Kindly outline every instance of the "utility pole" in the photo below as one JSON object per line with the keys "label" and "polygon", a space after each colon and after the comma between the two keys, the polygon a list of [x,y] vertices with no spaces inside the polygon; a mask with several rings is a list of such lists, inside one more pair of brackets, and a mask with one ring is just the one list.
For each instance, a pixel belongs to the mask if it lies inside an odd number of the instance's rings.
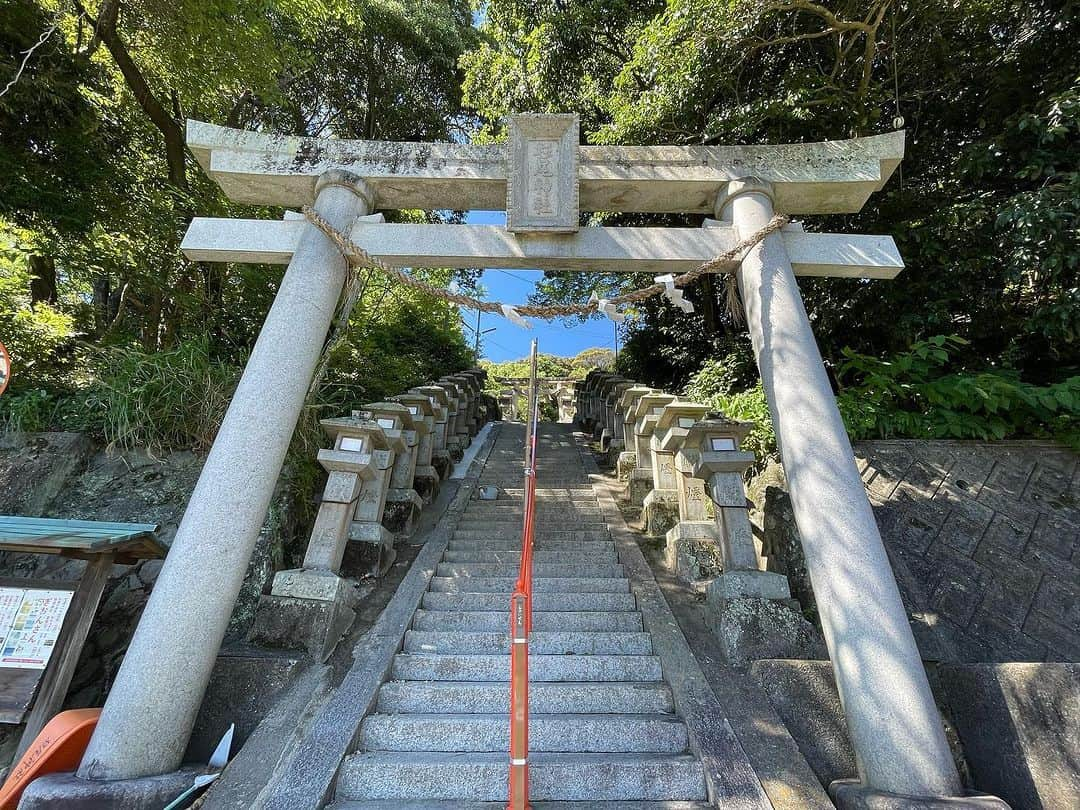
{"label": "utility pole", "polygon": [[461,317],[461,323],[467,329],[473,329],[474,333],[474,352],[477,362],[480,360],[480,342],[482,335],[496,331],[496,326],[485,330],[480,330],[481,320],[481,316],[482,310],[478,309],[475,330],[470,324],[466,322],[463,315]]}
{"label": "utility pole", "polygon": [[618,360],[619,346],[618,323],[613,321],[614,341],[614,352],[615,356],[614,358],[616,365]]}
{"label": "utility pole", "polygon": [[475,346],[474,351],[477,361],[479,361],[480,341],[481,333],[480,329],[481,323],[481,315],[482,311],[478,307],[477,312],[477,318],[475,332]]}

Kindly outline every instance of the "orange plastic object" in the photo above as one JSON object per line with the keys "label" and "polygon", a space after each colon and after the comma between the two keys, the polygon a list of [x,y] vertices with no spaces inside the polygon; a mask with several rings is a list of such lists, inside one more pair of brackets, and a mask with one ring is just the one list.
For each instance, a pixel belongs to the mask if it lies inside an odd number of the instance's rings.
{"label": "orange plastic object", "polygon": [[0,792],[0,810],[15,810],[26,787],[36,778],[51,773],[74,771],[79,764],[101,713],[100,707],[63,711],[50,720],[11,771]]}

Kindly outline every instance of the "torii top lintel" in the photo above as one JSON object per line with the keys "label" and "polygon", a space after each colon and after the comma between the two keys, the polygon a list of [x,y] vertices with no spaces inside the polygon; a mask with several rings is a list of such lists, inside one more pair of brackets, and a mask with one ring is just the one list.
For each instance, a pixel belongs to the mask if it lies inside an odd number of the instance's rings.
{"label": "torii top lintel", "polygon": [[[188,120],[187,141],[192,152],[229,198],[237,202],[294,207],[313,202],[317,177],[329,169],[345,169],[365,179],[375,191],[377,209],[508,209],[513,230],[514,189],[507,186],[512,175],[530,178],[553,158],[557,167],[552,212],[543,210],[550,198],[526,201],[535,215],[554,214],[538,230],[559,230],[555,207],[567,207],[572,192],[573,210],[713,214],[717,197],[729,180],[753,176],[772,183],[776,210],[790,215],[858,212],[871,194],[883,186],[904,155],[903,131],[855,139],[799,144],[744,146],[577,146],[577,116],[512,116],[509,144],[483,145],[323,139],[264,134]],[[569,171],[576,184],[560,193],[557,181]],[[577,228],[563,217],[563,231]]]}

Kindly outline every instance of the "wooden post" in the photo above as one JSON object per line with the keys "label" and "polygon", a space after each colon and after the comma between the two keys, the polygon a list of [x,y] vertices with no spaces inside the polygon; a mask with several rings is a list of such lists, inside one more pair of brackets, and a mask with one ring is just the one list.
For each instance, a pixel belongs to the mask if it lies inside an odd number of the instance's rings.
{"label": "wooden post", "polygon": [[52,717],[61,709],[111,570],[114,555],[110,552],[95,555],[88,563],[70,604],[55,645],[54,652],[48,663],[15,756],[15,762],[24,753]]}

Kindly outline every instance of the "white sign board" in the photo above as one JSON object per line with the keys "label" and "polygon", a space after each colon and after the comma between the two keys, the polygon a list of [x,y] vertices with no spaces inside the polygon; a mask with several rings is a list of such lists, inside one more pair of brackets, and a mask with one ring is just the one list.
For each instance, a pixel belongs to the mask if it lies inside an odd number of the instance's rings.
{"label": "white sign board", "polygon": [[45,669],[54,649],[73,595],[72,590],[44,590],[3,587],[0,591],[0,630],[3,634],[3,643],[0,649],[0,667],[24,669]]}

